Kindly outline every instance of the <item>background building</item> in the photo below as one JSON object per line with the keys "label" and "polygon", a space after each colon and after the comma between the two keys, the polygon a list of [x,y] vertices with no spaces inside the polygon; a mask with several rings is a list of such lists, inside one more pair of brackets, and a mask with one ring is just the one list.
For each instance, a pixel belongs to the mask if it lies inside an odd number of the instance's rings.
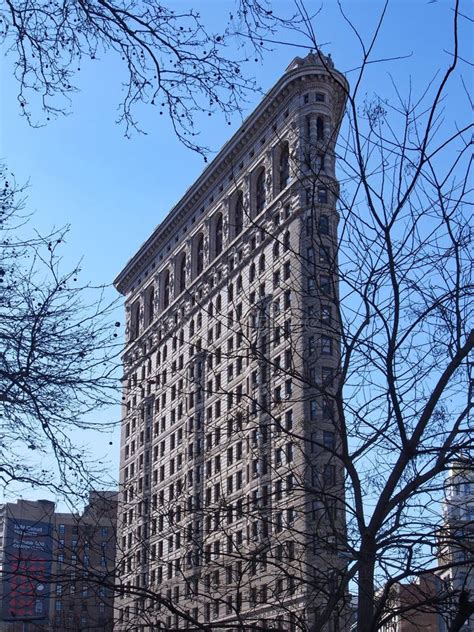
{"label": "background building", "polygon": [[113,592],[115,557],[117,493],[113,492],[91,492],[89,502],[82,514],[55,513],[55,503],[45,500],[34,501],[22,500],[0,506],[0,551],[2,570],[0,577],[0,588],[2,599],[0,630],[11,632],[23,632],[27,630],[85,632],[96,630],[113,630]]}
{"label": "background building", "polygon": [[439,632],[440,619],[438,598],[440,589],[438,578],[430,572],[411,582],[397,582],[391,588],[385,611],[389,621],[381,626],[381,632]]}
{"label": "background building", "polygon": [[287,630],[304,629],[338,598],[338,575],[342,565],[338,552],[344,541],[343,474],[338,458],[337,416],[332,398],[339,358],[337,304],[338,293],[336,243],[337,223],[334,148],[345,101],[347,85],[328,57],[313,54],[293,61],[283,76],[118,276],[114,284],[126,296],[127,340],[123,357],[124,379],[120,480],[119,544],[124,595],[117,600],[118,629],[184,629],[187,615],[219,631],[219,625],[264,626]]}
{"label": "background building", "polygon": [[[442,618],[441,631],[449,630],[453,624],[470,605],[472,610],[474,599],[474,473],[472,461],[466,457],[454,463],[445,484],[445,495],[442,527],[439,532],[438,574],[442,582],[442,590],[452,594],[450,602]],[[471,615],[467,623],[462,626],[462,630],[468,632],[474,632],[474,616]]]}

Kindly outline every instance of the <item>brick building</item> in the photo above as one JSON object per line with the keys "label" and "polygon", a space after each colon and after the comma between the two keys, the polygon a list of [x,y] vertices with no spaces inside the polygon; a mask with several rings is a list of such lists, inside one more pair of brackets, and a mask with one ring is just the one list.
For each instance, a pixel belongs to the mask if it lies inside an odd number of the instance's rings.
{"label": "brick building", "polygon": [[117,494],[113,492],[91,492],[88,504],[81,514],[55,512],[55,503],[45,500],[34,501],[22,500],[0,506],[0,550],[2,569],[0,577],[0,589],[2,597],[2,607],[0,619],[0,630],[8,632],[54,632],[85,632],[113,630],[113,595],[115,556]]}

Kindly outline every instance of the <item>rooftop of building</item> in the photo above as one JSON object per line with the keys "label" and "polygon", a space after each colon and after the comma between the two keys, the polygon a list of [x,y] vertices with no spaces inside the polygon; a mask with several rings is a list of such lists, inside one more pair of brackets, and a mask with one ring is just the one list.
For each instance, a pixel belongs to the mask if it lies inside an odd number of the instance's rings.
{"label": "rooftop of building", "polygon": [[334,68],[334,64],[330,55],[324,55],[320,52],[311,52],[304,57],[295,57],[287,67],[285,72],[264,97],[259,104],[243,123],[196,180],[186,191],[184,195],[170,211],[165,218],[153,231],[151,235],[131,258],[114,280],[114,284],[117,290],[123,294],[127,293],[130,282],[148,262],[146,255],[151,250],[158,250],[160,242],[164,242],[169,236],[169,232],[175,229],[183,219],[183,215],[204,195],[210,183],[214,184],[226,169],[232,169],[232,164],[239,162],[234,159],[251,136],[260,123],[262,115],[268,110],[285,88],[290,85],[293,81],[310,74],[316,75],[320,73],[326,78],[330,78],[339,86],[337,116],[341,118],[348,89],[348,83],[344,76]]}

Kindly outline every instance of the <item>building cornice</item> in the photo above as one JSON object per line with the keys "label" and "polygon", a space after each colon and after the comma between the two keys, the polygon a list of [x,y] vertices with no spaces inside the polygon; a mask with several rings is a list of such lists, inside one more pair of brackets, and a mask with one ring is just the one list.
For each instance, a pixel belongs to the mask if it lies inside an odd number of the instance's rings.
{"label": "building cornice", "polygon": [[114,281],[114,285],[120,293],[126,294],[130,285],[140,272],[148,267],[160,249],[175,232],[199,206],[207,192],[225,175],[235,167],[240,153],[256,136],[259,129],[269,122],[290,94],[297,91],[301,82],[310,79],[324,82],[329,80],[335,83],[337,87],[336,91],[337,101],[334,105],[336,120],[341,120],[348,90],[348,85],[344,76],[333,68],[331,60],[321,55],[310,55],[304,59],[296,58],[288,67],[287,71],[267,94],[256,108],[247,118],[236,132],[168,214],[141,246],[135,255],[130,259]]}

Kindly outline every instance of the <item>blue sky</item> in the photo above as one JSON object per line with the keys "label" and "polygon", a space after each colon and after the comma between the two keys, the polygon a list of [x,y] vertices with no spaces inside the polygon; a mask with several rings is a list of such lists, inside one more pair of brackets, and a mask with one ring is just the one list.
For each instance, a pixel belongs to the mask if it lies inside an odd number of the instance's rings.
{"label": "blue sky", "polygon": [[[20,183],[30,180],[28,210],[36,212],[31,224],[42,232],[68,223],[72,226],[64,253],[64,265],[69,268],[82,258],[82,280],[94,283],[110,283],[131,256],[204,168],[203,159],[184,147],[175,139],[168,121],[145,109],[141,113],[140,121],[149,134],[124,138],[123,129],[116,125],[117,107],[121,97],[121,70],[118,60],[102,55],[101,60],[82,67],[78,81],[81,91],[73,97],[70,115],[53,120],[45,127],[33,129],[19,116],[10,58],[1,58],[0,154]],[[438,70],[447,67],[451,45],[452,3],[447,0],[395,0],[389,3],[386,19],[373,58],[412,55],[406,59],[372,66],[367,74],[363,92],[385,95],[391,92],[389,72],[400,91],[406,90],[410,81],[420,91]],[[341,18],[335,0],[320,5],[308,0],[308,8],[321,9],[313,24],[325,51],[330,52],[338,69],[346,72],[360,64],[360,49],[356,39]],[[261,64],[252,62],[241,71],[255,76],[265,92],[274,84],[294,56],[304,54],[304,49],[289,45],[275,45],[273,51],[265,53]],[[372,32],[382,5],[378,0],[349,0],[342,4],[364,37]],[[217,150],[242,123],[236,114],[230,127],[217,115],[198,122],[203,142]],[[236,7],[228,0],[201,0],[197,6],[212,32],[222,32],[226,15]],[[97,455],[110,451],[110,471],[116,473],[118,458],[118,441],[109,449],[107,436],[95,441]],[[456,103],[466,100],[459,83],[454,91],[448,116],[456,116]],[[465,20],[462,25],[463,56],[472,59],[472,44],[468,43],[468,33]],[[288,0],[277,0],[271,4],[275,12],[291,13],[293,4]],[[244,106],[244,115],[249,113],[262,97],[254,92]],[[466,64],[463,70],[466,83],[472,85],[472,74]],[[188,2],[179,0],[167,4],[174,7],[188,8]],[[461,3],[462,12],[473,12],[469,2]],[[301,46],[307,43],[293,34],[290,39]],[[289,35],[279,34],[278,39],[288,39]],[[108,416],[117,416],[117,411],[109,411]]]}

